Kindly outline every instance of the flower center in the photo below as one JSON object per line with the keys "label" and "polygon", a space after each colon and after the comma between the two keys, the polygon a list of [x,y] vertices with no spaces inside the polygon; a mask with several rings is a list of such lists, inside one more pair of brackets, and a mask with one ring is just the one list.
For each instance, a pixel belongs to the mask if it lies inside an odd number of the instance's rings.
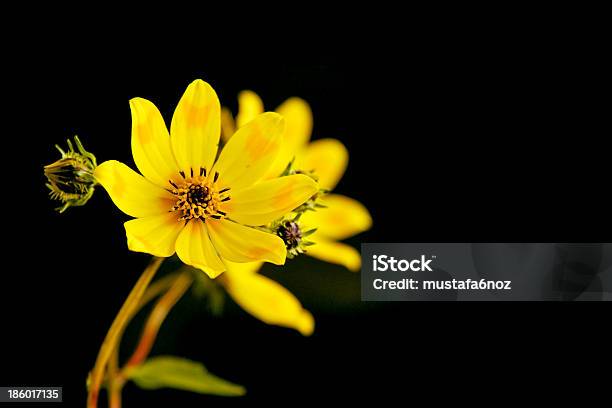
{"label": "flower center", "polygon": [[187,197],[189,202],[193,204],[202,205],[206,205],[212,198],[210,193],[210,189],[208,186],[199,184],[191,184],[188,188]]}
{"label": "flower center", "polygon": [[207,177],[205,168],[200,168],[199,175],[195,175],[192,168],[190,176],[186,176],[184,172],[179,172],[182,178],[182,182],[176,183],[171,180],[169,182],[174,188],[170,191],[176,198],[176,203],[170,210],[182,214],[178,219],[187,221],[195,218],[203,221],[207,218],[221,219],[228,214],[220,210],[221,203],[230,200],[228,193],[230,189],[226,188],[219,190],[216,184],[219,174],[215,173],[214,177]]}
{"label": "flower center", "polygon": [[302,239],[302,234],[301,230],[299,226],[296,222],[290,221],[286,221],[278,227],[277,233],[280,238],[285,242],[286,248],[290,250],[298,247]]}

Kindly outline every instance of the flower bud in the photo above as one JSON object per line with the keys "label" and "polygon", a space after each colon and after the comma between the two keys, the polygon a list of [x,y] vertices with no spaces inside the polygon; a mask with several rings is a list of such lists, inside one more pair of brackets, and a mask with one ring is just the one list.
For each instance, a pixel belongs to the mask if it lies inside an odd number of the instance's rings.
{"label": "flower bud", "polygon": [[90,199],[94,192],[96,183],[93,173],[97,165],[95,156],[84,149],[82,144],[76,135],[74,141],[75,149],[72,142],[67,139],[68,151],[64,151],[58,145],[54,146],[61,152],[62,157],[54,163],[44,166],[44,174],[48,181],[46,185],[50,191],[50,198],[53,200],[61,201],[63,205],[55,209],[61,213],[71,206],[82,206]]}
{"label": "flower bud", "polygon": [[299,216],[290,221],[286,219],[279,222],[274,226],[275,233],[284,241],[287,251],[287,257],[291,259],[300,254],[306,252],[306,247],[313,245],[313,242],[303,239],[316,231],[316,229],[312,229],[307,231],[302,231],[300,223],[298,222]]}

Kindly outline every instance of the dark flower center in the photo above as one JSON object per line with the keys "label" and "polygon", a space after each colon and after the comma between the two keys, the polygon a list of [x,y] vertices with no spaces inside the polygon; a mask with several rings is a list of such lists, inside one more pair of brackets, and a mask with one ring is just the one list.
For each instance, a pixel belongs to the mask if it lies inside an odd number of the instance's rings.
{"label": "dark flower center", "polygon": [[301,241],[302,237],[302,233],[299,226],[296,222],[290,221],[286,221],[278,228],[277,232],[278,236],[285,242],[287,249],[293,249],[298,247]]}
{"label": "dark flower center", "polygon": [[207,203],[212,199],[209,188],[207,186],[197,185],[191,185],[189,188],[188,199],[192,204],[196,204],[203,205]]}

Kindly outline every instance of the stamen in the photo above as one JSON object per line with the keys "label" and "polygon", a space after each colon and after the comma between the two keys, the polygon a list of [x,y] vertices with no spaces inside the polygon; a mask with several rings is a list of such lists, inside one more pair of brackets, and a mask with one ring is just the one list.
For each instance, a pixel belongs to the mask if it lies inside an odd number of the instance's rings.
{"label": "stamen", "polygon": [[223,194],[225,192],[230,190],[230,188],[228,187],[225,188],[219,191],[219,194]]}
{"label": "stamen", "polygon": [[224,195],[230,188],[225,188],[218,192],[215,183],[219,178],[219,173],[215,172],[214,181],[206,177],[206,169],[203,167],[199,167],[199,176],[196,168],[190,168],[189,173],[191,177],[186,177],[184,170],[179,172],[183,178],[182,182],[169,181],[173,188],[169,190],[174,196],[176,201],[170,210],[176,212],[178,219],[188,221],[194,219],[199,219],[204,222],[207,218],[221,219],[228,214],[223,211],[219,211],[220,204],[229,200],[231,198]]}

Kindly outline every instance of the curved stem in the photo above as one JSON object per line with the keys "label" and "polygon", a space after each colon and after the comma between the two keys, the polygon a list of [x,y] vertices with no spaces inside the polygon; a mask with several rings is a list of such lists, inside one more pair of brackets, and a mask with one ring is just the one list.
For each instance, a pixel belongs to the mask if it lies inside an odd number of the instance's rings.
{"label": "curved stem", "polygon": [[[119,352],[121,340],[125,327],[118,333],[118,340],[108,364],[108,379],[109,383],[108,390],[109,394],[108,403],[109,408],[121,408],[122,404],[121,392],[125,383],[119,370]],[[173,272],[152,282],[146,290],[136,308],[132,312],[128,319],[130,321],[145,305],[171,288],[173,284],[181,274],[180,272]]]}
{"label": "curved stem", "polygon": [[121,397],[121,389],[122,388],[118,387],[116,388],[111,390],[110,396],[109,399],[109,408],[121,408],[122,404]]}
{"label": "curved stem", "polygon": [[[168,289],[166,284],[162,287],[167,288],[167,292],[159,299],[153,308],[146,322],[139,342],[130,358],[123,368],[115,373],[111,380],[110,390],[116,390],[120,393],[126,381],[126,372],[129,368],[141,364],[147,357],[155,341],[160,328],[165,319],[170,311],[187,290],[193,282],[193,278],[187,272],[174,276],[174,280]],[[112,408],[120,408],[120,405],[113,405]],[[163,285],[159,285],[160,290]]]}
{"label": "curved stem", "polygon": [[141,364],[146,358],[151,350],[161,326],[166,317],[170,311],[187,290],[190,286],[193,280],[189,274],[181,274],[175,281],[171,288],[158,300],[151,312],[145,324],[140,341],[133,353],[126,364],[125,368],[132,367]]}
{"label": "curved stem", "polygon": [[134,311],[138,306],[143,295],[147,287],[162,263],[164,258],[154,257],[143,272],[124,303],[112,324],[99,351],[94,367],[91,372],[88,390],[87,405],[88,408],[97,408],[97,403],[100,387],[103,379],[106,366],[120,338],[120,333],[122,333]]}
{"label": "curved stem", "polygon": [[[180,272],[174,272],[158,279],[150,284],[141,298],[138,304],[128,318],[128,322],[147,304],[157,297],[168,291],[170,288],[181,274]],[[127,326],[127,323],[119,333],[117,343],[113,351],[113,355],[109,363],[109,368],[114,359],[118,368],[120,341]]]}
{"label": "curved stem", "polygon": [[108,391],[109,395],[108,400],[108,404],[109,408],[121,408],[121,391],[122,387],[115,383],[112,379],[116,377],[119,371],[118,348],[116,346],[109,360],[108,365],[108,378],[111,379],[109,383]]}
{"label": "curved stem", "polygon": [[154,299],[168,291],[170,288],[179,277],[183,273],[179,270],[165,275],[157,279],[151,283],[142,297],[137,307],[134,311],[131,317],[135,315],[146,305]]}

